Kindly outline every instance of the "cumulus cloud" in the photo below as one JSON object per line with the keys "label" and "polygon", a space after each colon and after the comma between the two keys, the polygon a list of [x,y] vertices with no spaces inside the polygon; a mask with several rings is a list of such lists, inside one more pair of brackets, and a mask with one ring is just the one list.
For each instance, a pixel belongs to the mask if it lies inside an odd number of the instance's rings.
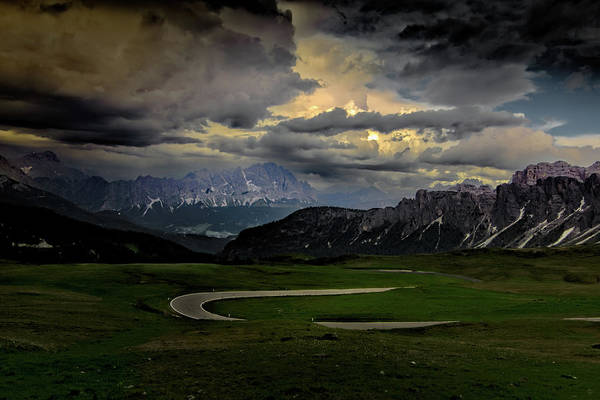
{"label": "cumulus cloud", "polygon": [[[234,127],[251,128],[259,120],[269,115],[268,107],[287,102],[299,93],[312,91],[317,85],[314,81],[305,80],[292,70],[295,62],[291,16],[278,10],[274,1],[250,2],[187,1],[183,2],[137,1],[127,2],[89,0],[49,3],[42,1],[0,2],[0,23],[4,30],[0,42],[0,126],[34,130],[39,134],[65,142],[113,145],[144,146],[157,143],[190,142],[194,139],[181,137],[176,133],[186,128],[202,131],[208,119]],[[253,20],[246,28],[239,22],[245,18]],[[237,32],[230,28],[231,24],[237,26]]]}
{"label": "cumulus cloud", "polygon": [[565,160],[576,165],[588,165],[597,160],[597,148],[590,146],[562,146],[557,143],[554,137],[542,131],[524,127],[516,127],[514,128],[489,128],[480,133],[460,141],[459,143],[445,150],[437,149],[430,149],[423,152],[419,157],[419,161],[428,163],[432,165],[442,165],[463,166],[467,165],[499,168],[497,169],[512,170],[521,169],[526,165],[543,161]]}

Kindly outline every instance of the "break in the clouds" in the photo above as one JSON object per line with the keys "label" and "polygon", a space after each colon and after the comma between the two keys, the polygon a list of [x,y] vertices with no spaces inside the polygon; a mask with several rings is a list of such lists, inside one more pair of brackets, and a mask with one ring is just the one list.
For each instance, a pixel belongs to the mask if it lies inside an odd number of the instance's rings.
{"label": "break in the clouds", "polygon": [[452,184],[471,177],[492,184],[507,180],[512,170],[533,162],[563,159],[573,163],[588,164],[595,158],[600,130],[600,45],[600,3],[594,1],[374,0],[269,0],[251,1],[231,0],[127,1],[105,0],[0,0],[0,144],[15,149],[53,149],[73,163],[120,178],[144,174],[179,176],[202,167],[224,168],[266,161],[277,161],[318,186],[374,185],[395,193],[409,193],[419,187]]}

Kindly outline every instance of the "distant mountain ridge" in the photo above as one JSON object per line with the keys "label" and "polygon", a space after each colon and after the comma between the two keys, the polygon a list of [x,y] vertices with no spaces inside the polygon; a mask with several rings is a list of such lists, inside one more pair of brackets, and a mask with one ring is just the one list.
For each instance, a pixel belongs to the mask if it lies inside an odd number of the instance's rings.
{"label": "distant mountain ridge", "polygon": [[[212,232],[218,236],[232,235],[246,228],[279,219],[300,208],[316,204],[316,191],[307,183],[299,180],[289,171],[275,163],[256,164],[249,167],[222,171],[210,171],[205,169],[189,173],[182,179],[141,176],[134,180],[120,180],[110,182],[101,177],[88,175],[76,169],[64,166],[52,151],[28,154],[13,161],[14,167],[8,165],[3,168],[17,180],[27,180],[27,183],[62,197],[91,212],[116,211],[136,223],[147,227],[173,232],[201,233]],[[239,213],[237,207],[247,207],[247,213]]]}
{"label": "distant mountain ridge", "polygon": [[[57,215],[89,224],[105,229],[145,234],[177,243],[195,252],[213,254],[221,251],[228,240],[202,236],[201,235],[168,233],[139,226],[122,217],[118,213],[107,211],[96,213],[86,211],[61,197],[37,188],[25,183],[14,180],[0,173],[0,207],[17,206],[21,209],[30,208],[40,208],[49,210]],[[59,230],[60,226],[55,228]]]}
{"label": "distant mountain ridge", "polygon": [[[597,162],[587,168],[573,167],[563,162],[538,164],[516,173],[511,183],[499,185],[495,190],[477,185],[459,185],[452,190],[436,191],[418,190],[414,199],[403,199],[397,206],[363,211],[329,207],[315,207],[298,211],[283,220],[241,232],[237,239],[227,245],[223,254],[229,258],[267,257],[278,254],[301,253],[319,256],[328,256],[352,253],[387,254],[433,253],[459,249],[494,247],[517,248],[570,245],[600,242],[600,176],[596,172]],[[574,170],[577,176],[572,176]]]}
{"label": "distant mountain ridge", "polygon": [[[207,207],[247,206],[272,204],[294,201],[299,203],[310,204],[315,202],[315,191],[307,182],[297,180],[290,171],[273,163],[257,164],[248,167],[216,172],[205,169],[189,173],[182,179],[141,176],[134,180],[121,180],[110,182],[100,177],[91,177],[78,170],[64,166],[53,152],[48,151],[41,153],[31,153],[15,160],[15,165],[28,177],[35,180],[46,189],[62,196],[92,211],[111,210],[118,210],[130,207],[143,207],[146,212],[159,202],[164,207],[179,207],[183,205],[199,205]],[[89,191],[96,198],[90,199],[81,190]]]}
{"label": "distant mountain ridge", "polygon": [[210,249],[219,243],[191,243],[198,238],[183,238],[187,242],[185,246],[174,242],[172,237],[163,237],[142,229],[118,218],[103,218],[80,209],[73,204],[59,197],[10,178],[5,175],[0,175],[0,257],[4,259],[42,263],[65,262],[155,262],[212,261],[214,257],[190,249],[203,247]]}

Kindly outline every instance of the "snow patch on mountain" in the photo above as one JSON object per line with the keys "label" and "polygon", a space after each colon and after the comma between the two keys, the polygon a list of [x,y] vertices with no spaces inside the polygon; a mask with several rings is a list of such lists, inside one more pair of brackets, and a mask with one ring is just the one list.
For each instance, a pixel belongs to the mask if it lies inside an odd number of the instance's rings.
{"label": "snow patch on mountain", "polygon": [[573,227],[566,229],[556,241],[548,246],[549,247],[553,247],[558,245],[572,233],[575,228],[576,227]]}
{"label": "snow patch on mountain", "polygon": [[523,218],[525,210],[525,206],[520,209],[519,215],[516,220],[511,223],[502,229],[498,231],[481,243],[481,244],[475,247],[479,248],[483,248],[486,247],[492,243],[498,236],[513,226]]}

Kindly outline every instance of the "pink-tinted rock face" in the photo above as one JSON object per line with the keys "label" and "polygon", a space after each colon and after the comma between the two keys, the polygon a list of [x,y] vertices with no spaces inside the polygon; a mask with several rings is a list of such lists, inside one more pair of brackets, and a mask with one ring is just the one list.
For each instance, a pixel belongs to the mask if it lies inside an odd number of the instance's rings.
{"label": "pink-tinted rock face", "polygon": [[524,170],[515,172],[512,178],[512,183],[524,185],[535,185],[538,179],[544,179],[548,177],[552,177],[563,176],[573,178],[582,181],[594,173],[600,173],[600,162],[596,162],[587,168],[578,166],[574,166],[564,161],[559,161],[552,163],[544,162],[527,166]]}
{"label": "pink-tinted rock face", "polygon": [[479,196],[483,195],[490,196],[488,195],[495,196],[495,191],[488,185],[478,185],[467,183],[459,183],[449,188],[450,191],[465,192],[473,193],[474,195]]}
{"label": "pink-tinted rock face", "polygon": [[600,161],[597,161],[586,169],[586,177],[596,173],[600,174]]}

